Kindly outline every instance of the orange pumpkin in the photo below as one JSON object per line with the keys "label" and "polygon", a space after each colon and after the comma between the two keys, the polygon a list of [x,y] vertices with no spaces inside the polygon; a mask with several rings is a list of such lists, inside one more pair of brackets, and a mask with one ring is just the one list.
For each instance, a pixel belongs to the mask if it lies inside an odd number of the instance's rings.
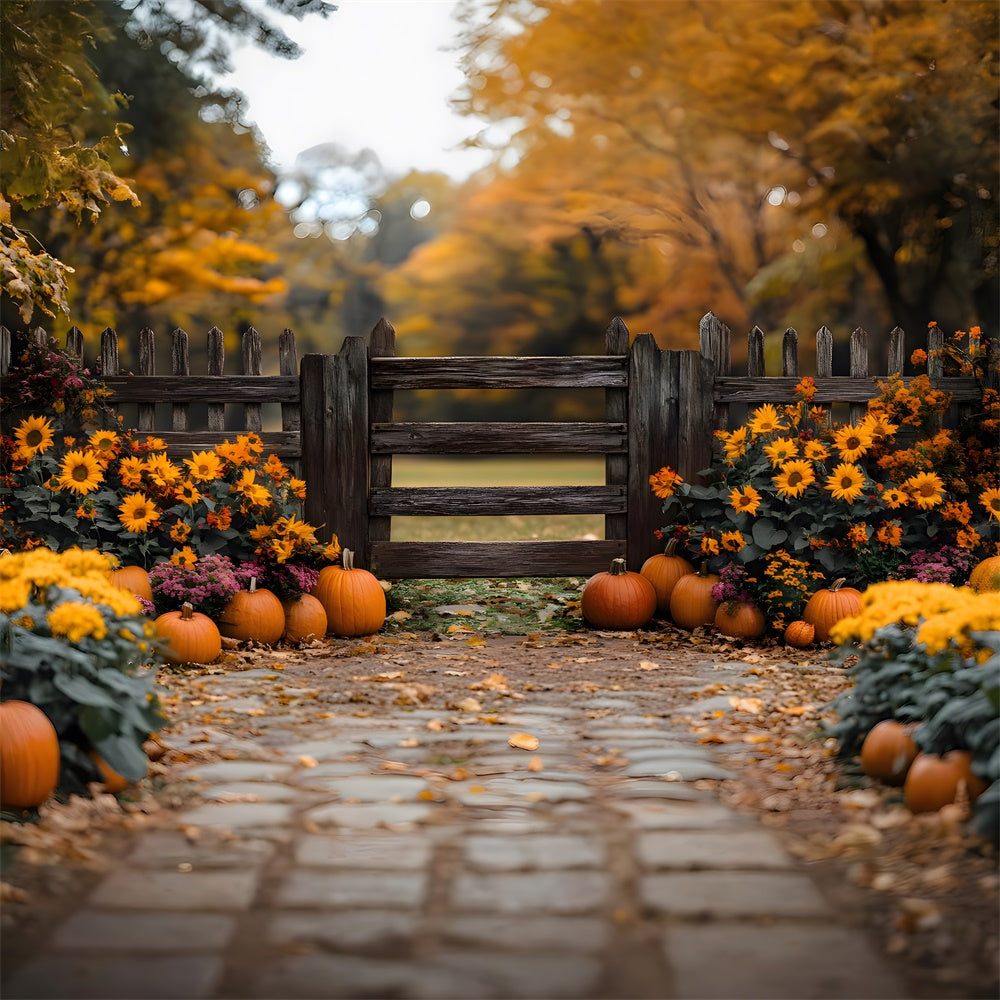
{"label": "orange pumpkin", "polygon": [[815,626],[803,620],[798,620],[790,623],[785,631],[784,638],[786,644],[795,648],[806,648],[815,640]]}
{"label": "orange pumpkin", "polygon": [[304,593],[282,603],[285,619],[285,626],[282,638],[288,642],[299,642],[305,640],[323,638],[326,634],[328,623],[326,612],[320,600],[311,594]]}
{"label": "orange pumpkin", "polygon": [[766,630],[766,620],[763,613],[755,603],[743,601],[733,602],[725,601],[720,604],[716,610],[714,618],[714,625],[722,634],[734,638],[749,639],[761,637]]}
{"label": "orange pumpkin", "polygon": [[977,564],[971,572],[969,583],[973,590],[980,592],[1000,590],[1000,555],[988,557]]}
{"label": "orange pumpkin", "polygon": [[964,786],[970,802],[974,801],[986,788],[986,784],[973,773],[971,767],[971,754],[964,750],[952,750],[940,756],[920,752],[913,761],[906,776],[903,789],[904,804],[913,813],[936,811],[956,800],[960,787]]}
{"label": "orange pumpkin", "polygon": [[876,724],[868,733],[863,743],[860,753],[860,762],[863,773],[891,785],[902,785],[910,767],[920,750],[910,735],[911,728],[896,720],[886,719]]}
{"label": "orange pumpkin", "polygon": [[141,565],[126,565],[112,571],[110,577],[111,583],[118,588],[126,590],[152,603],[153,596],[148,573]]}
{"label": "orange pumpkin", "polygon": [[218,627],[208,616],[195,611],[190,603],[186,602],[179,611],[166,612],[156,619],[154,625],[159,636],[167,642],[163,652],[168,661],[175,663],[211,663],[221,655],[221,637]]}
{"label": "orange pumpkin", "polygon": [[0,703],[0,800],[6,806],[14,808],[32,808],[40,805],[50,797],[58,784],[60,760],[60,751],[57,732],[49,718],[36,706],[25,701],[12,700]]}
{"label": "orange pumpkin", "polygon": [[709,573],[704,562],[697,572],[684,575],[676,583],[670,597],[669,609],[672,620],[683,628],[692,629],[701,625],[714,625],[715,616],[719,603],[712,595],[712,589],[719,580],[718,575]]}
{"label": "orange pumpkin", "polygon": [[585,620],[597,628],[616,630],[638,628],[648,623],[657,609],[657,594],[651,582],[642,574],[627,570],[625,559],[618,557],[613,560],[609,570],[595,574],[586,583],[581,595],[581,611]]}
{"label": "orange pumpkin", "polygon": [[845,579],[841,577],[828,588],[823,588],[815,592],[806,604],[803,613],[804,620],[815,626],[815,641],[820,642],[828,641],[831,627],[843,618],[859,614],[861,607],[861,592],[854,588],[843,586]]}
{"label": "orange pumpkin", "polygon": [[694,566],[686,559],[676,554],[677,538],[672,538],[667,542],[664,552],[653,555],[645,561],[639,571],[653,585],[657,598],[657,613],[668,614],[671,594],[678,579],[682,576],[695,572]]}
{"label": "orange pumpkin", "polygon": [[322,603],[328,619],[327,631],[331,634],[348,637],[371,635],[379,630],[384,623],[386,612],[385,592],[377,578],[367,570],[354,567],[352,550],[343,549],[341,566],[327,566],[320,570],[319,578],[311,593]]}
{"label": "orange pumpkin", "polygon": [[221,635],[241,641],[251,640],[263,644],[273,644],[280,640],[285,630],[285,616],[281,601],[269,589],[256,587],[256,578],[252,577],[247,588],[237,591],[222,609],[218,624]]}

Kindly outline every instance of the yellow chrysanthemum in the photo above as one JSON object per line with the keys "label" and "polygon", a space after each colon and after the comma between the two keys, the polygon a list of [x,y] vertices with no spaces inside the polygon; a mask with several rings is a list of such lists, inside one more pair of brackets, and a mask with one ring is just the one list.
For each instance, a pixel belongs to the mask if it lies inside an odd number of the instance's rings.
{"label": "yellow chrysanthemum", "polygon": [[773,404],[765,404],[754,411],[749,424],[750,431],[755,437],[779,431],[786,428]]}
{"label": "yellow chrysanthemum", "polygon": [[189,470],[189,478],[201,482],[210,482],[218,478],[222,469],[222,461],[214,451],[193,452],[191,458],[182,460]]}
{"label": "yellow chrysanthemum", "polygon": [[107,636],[107,625],[99,609],[91,603],[83,602],[67,602],[57,606],[45,616],[52,635],[66,637],[71,643],[77,643],[85,637],[92,636],[99,641]]}
{"label": "yellow chrysanthemum", "polygon": [[19,578],[15,579],[0,579],[0,612],[11,615],[28,604],[31,591],[31,583],[26,579]]}
{"label": "yellow chrysanthemum", "polygon": [[139,534],[147,532],[150,528],[159,518],[159,512],[156,506],[143,493],[134,493],[125,497],[119,507],[119,520],[126,530]]}
{"label": "yellow chrysanthemum", "polygon": [[871,447],[873,443],[872,429],[863,421],[861,424],[844,426],[835,432],[834,439],[834,446],[839,452],[843,462],[854,462],[865,454]]}
{"label": "yellow chrysanthemum", "polygon": [[760,494],[754,487],[747,485],[741,489],[735,488],[729,493],[729,504],[737,511],[755,515],[762,499]]}
{"label": "yellow chrysanthemum", "polygon": [[943,501],[944,484],[940,476],[935,473],[922,472],[910,477],[904,482],[903,487],[907,492],[915,505],[924,510],[931,509]]}
{"label": "yellow chrysanthemum", "polygon": [[802,495],[808,487],[815,482],[815,476],[811,462],[803,460],[793,460],[784,464],[778,474],[771,479],[779,495],[786,498],[795,498]]}
{"label": "yellow chrysanthemum", "polygon": [[796,441],[790,438],[779,437],[765,445],[763,450],[773,466],[777,467],[798,456],[798,445]]}
{"label": "yellow chrysanthemum", "polygon": [[37,454],[44,453],[53,444],[54,438],[52,423],[45,417],[29,416],[19,424],[14,433],[15,442],[23,455],[29,458]]}
{"label": "yellow chrysanthemum", "polygon": [[86,451],[74,450],[68,452],[64,457],[58,479],[58,483],[61,488],[83,495],[97,490],[103,481],[103,471],[100,461],[91,453]]}
{"label": "yellow chrysanthemum", "polygon": [[992,488],[986,490],[980,494],[979,501],[986,510],[989,518],[995,518],[1000,521],[1000,488]]}
{"label": "yellow chrysanthemum", "polygon": [[828,477],[825,484],[825,489],[831,494],[834,499],[852,503],[864,493],[865,476],[862,470],[856,464],[842,463],[835,467],[833,471]]}

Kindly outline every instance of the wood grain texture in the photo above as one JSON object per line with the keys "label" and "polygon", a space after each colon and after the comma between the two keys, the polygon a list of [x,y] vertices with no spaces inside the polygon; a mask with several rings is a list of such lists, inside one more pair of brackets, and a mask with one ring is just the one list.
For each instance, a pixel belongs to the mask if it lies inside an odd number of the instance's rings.
{"label": "wood grain texture", "polygon": [[527,515],[558,515],[600,513],[624,513],[626,509],[626,491],[624,486],[563,486],[437,487],[373,487],[369,499],[369,515],[380,518],[395,516],[465,516],[522,514]]}
{"label": "wood grain texture", "polygon": [[594,387],[599,388],[622,387],[626,385],[627,357],[578,356],[572,357],[474,357],[422,358],[373,357],[371,364],[371,383],[373,389],[490,388],[505,389],[546,387],[581,388]]}
{"label": "wood grain texture", "polygon": [[394,423],[374,423],[371,428],[370,444],[372,455],[393,454],[464,454],[609,453],[626,451],[626,428],[624,424],[580,422],[503,422],[487,423],[463,422],[441,423],[398,422]]}

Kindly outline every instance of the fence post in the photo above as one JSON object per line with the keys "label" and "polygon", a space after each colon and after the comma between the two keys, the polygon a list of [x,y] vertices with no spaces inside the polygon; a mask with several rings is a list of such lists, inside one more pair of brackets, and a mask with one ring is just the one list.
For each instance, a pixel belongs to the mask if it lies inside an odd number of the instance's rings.
{"label": "fence post", "polygon": [[[395,357],[395,331],[392,325],[382,316],[371,332],[369,354],[370,358]],[[391,388],[370,391],[369,414],[372,423],[392,422],[395,393]],[[370,456],[370,484],[372,488],[389,488],[392,484],[393,455],[389,454]],[[369,517],[367,525],[367,539],[369,544],[376,541],[389,541],[391,537],[391,517]]]}
{"label": "fence post", "polygon": [[[629,331],[623,320],[616,316],[605,330],[605,353],[610,356],[624,356],[629,354]],[[628,388],[610,388],[605,390],[605,421],[612,423],[628,423]],[[629,458],[628,454],[608,454],[605,459],[605,483],[611,486],[628,486]],[[605,539],[624,539],[628,537],[628,514],[607,514],[605,518]]]}
{"label": "fence post", "polygon": [[368,374],[367,351],[363,337],[346,337],[337,355],[306,355],[301,361],[302,468],[307,490],[305,516],[309,522],[322,528],[321,536],[326,538],[335,533],[343,546],[355,552],[357,566],[366,567],[369,560],[367,520],[369,460],[368,447]]}

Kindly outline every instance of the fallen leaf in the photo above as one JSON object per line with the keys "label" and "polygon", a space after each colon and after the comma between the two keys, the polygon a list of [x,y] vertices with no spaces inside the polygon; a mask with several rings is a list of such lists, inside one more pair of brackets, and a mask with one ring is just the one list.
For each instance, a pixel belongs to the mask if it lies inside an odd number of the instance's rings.
{"label": "fallen leaf", "polygon": [[738,711],[747,712],[753,714],[759,713],[763,709],[763,704],[761,700],[757,698],[751,698],[729,697],[729,704]]}
{"label": "fallen leaf", "polygon": [[516,733],[511,735],[508,741],[509,745],[513,748],[534,751],[539,747],[540,743],[539,739],[532,735],[525,733]]}
{"label": "fallen leaf", "polygon": [[540,757],[531,757],[528,762],[527,769],[532,772],[539,772],[544,769],[544,765]]}
{"label": "fallen leaf", "polygon": [[471,713],[477,713],[482,710],[482,706],[480,702],[474,698],[467,697],[453,704],[453,707],[460,711]]}
{"label": "fallen leaf", "polygon": [[318,761],[313,757],[306,755],[299,755],[298,762],[300,766],[308,768],[316,767],[318,765]]}

